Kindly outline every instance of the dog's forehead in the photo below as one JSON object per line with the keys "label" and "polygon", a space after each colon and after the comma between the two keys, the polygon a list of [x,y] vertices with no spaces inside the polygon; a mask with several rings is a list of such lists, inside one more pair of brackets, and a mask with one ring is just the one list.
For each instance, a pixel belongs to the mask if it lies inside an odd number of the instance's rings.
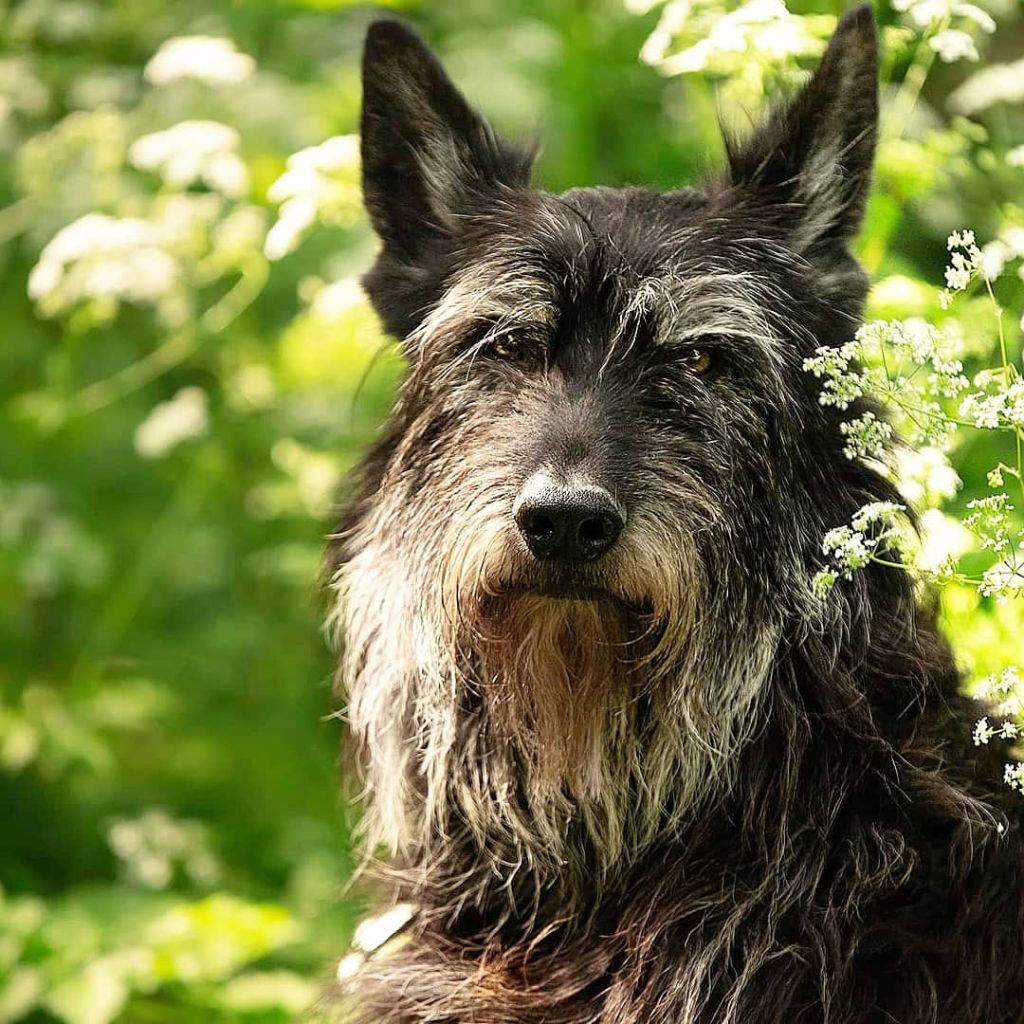
{"label": "dog's forehead", "polygon": [[537,296],[544,294],[561,307],[580,301],[611,315],[634,312],[644,303],[656,314],[659,296],[665,314],[700,291],[735,291],[738,280],[754,277],[750,271],[764,265],[771,244],[719,209],[712,216],[710,196],[693,188],[663,194],[641,188],[580,188],[556,195],[537,192],[529,203],[511,213],[511,217],[489,241],[481,261],[468,268],[478,287],[487,281],[486,265],[495,268],[490,277],[495,293],[509,292],[514,299],[531,291]]}
{"label": "dog's forehead", "polygon": [[735,238],[728,221],[708,216],[709,198],[693,188],[665,194],[641,189],[585,188],[560,194],[534,193],[485,222],[459,271],[450,278],[444,297],[422,327],[424,335],[444,336],[481,320],[498,321],[504,330],[514,323],[556,325],[575,315],[604,320],[612,330],[630,318],[647,317],[656,335],[683,336],[707,330],[710,322],[727,333],[763,334],[759,297],[764,285],[752,255],[757,239]]}
{"label": "dog's forehead", "polygon": [[568,272],[569,279],[579,286],[602,284],[611,277],[625,284],[676,271],[688,255],[696,255],[695,240],[705,216],[708,200],[700,191],[690,189],[672,193],[658,193],[643,188],[579,188],[557,195],[540,194],[536,199],[532,215],[521,218],[518,226],[525,246],[535,247],[541,264],[550,263],[552,272]]}
{"label": "dog's forehead", "polygon": [[665,193],[643,188],[588,187],[575,189],[550,197],[550,201],[587,222],[593,232],[625,249],[635,249],[638,256],[650,251],[652,244],[659,245],[672,241],[679,231],[700,222],[704,217],[710,201],[708,195],[699,189],[687,188]]}

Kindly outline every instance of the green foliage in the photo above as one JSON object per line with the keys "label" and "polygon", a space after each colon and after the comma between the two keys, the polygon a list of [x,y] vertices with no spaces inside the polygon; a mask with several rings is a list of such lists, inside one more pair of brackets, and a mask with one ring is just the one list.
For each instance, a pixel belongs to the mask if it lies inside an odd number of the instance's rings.
{"label": "green foliage", "polygon": [[[361,908],[342,892],[353,870],[353,810],[337,793],[338,722],[330,717],[332,660],[322,640],[315,580],[338,484],[385,413],[402,364],[356,286],[374,246],[358,202],[358,52],[369,13],[344,1],[24,0],[3,11],[0,93],[0,769],[0,1021],[134,1022],[285,1021],[308,1005],[346,945]],[[593,182],[675,187],[721,159],[715,107],[730,121],[807,72],[843,5],[824,1],[684,2],[430,2],[406,12],[438,46],[456,78],[507,131],[522,137],[546,120],[538,180],[552,189]],[[876,279],[871,317],[956,325],[966,375],[999,361],[991,302],[1020,312],[1019,255],[1024,124],[1012,62],[1024,44],[1019,4],[1003,0],[979,8],[937,0],[903,0],[879,11],[887,45],[886,126],[861,254]],[[1022,600],[1000,603],[965,582],[986,572],[985,554],[965,549],[942,596],[944,621],[977,678],[1021,659]],[[953,431],[952,465],[932,454],[907,479],[946,526],[966,518],[969,502],[990,496],[989,469],[1017,465],[1012,433]],[[938,302],[948,233],[973,226],[986,259],[1003,261],[990,296],[975,288],[946,311]],[[1004,315],[1007,366],[1020,367],[1020,329]],[[971,64],[991,46],[1000,62]]]}

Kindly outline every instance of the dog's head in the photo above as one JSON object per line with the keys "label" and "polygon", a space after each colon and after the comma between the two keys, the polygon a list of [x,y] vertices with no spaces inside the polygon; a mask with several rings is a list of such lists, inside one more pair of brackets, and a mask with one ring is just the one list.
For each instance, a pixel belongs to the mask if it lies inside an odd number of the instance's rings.
{"label": "dog's head", "polygon": [[[339,532],[335,563],[353,727],[364,746],[376,802],[377,835],[397,845],[444,825],[441,805],[457,803],[461,819],[482,835],[499,819],[509,836],[565,835],[565,819],[582,813],[610,849],[629,827],[648,829],[726,776],[730,753],[755,724],[757,699],[787,618],[806,613],[823,528],[848,515],[853,468],[801,362],[818,346],[852,336],[865,292],[865,277],[847,249],[864,209],[877,129],[877,47],[872,15],[864,6],[843,17],[822,62],[804,90],[742,143],[730,142],[726,181],[660,194],[637,188],[583,188],[557,195],[530,186],[531,153],[503,141],[456,90],[435,58],[412,33],[394,21],[371,26],[365,50],[362,149],[365,202],[383,246],[364,284],[387,329],[401,339],[410,366],[386,433],[364,465],[362,490]],[[630,826],[631,801],[648,807],[643,826]]]}

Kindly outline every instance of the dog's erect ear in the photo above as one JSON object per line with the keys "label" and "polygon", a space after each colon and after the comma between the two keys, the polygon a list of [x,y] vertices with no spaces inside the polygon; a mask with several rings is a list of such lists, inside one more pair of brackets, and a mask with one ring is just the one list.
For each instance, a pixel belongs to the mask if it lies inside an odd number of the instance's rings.
{"label": "dog's erect ear", "polygon": [[780,204],[779,220],[787,229],[791,246],[802,252],[821,244],[844,242],[859,229],[869,188],[878,125],[878,43],[874,19],[869,5],[853,8],[841,18],[825,54],[811,80],[789,105],[777,111],[746,141],[738,145],[726,141],[733,183],[762,191],[764,198]]}
{"label": "dog's erect ear", "polygon": [[437,59],[414,33],[398,21],[382,20],[370,25],[363,55],[363,103],[361,136],[364,200],[373,224],[388,251],[405,262],[416,264],[426,256],[434,242],[457,233],[458,217],[485,195],[504,186],[528,185],[530,156],[499,140],[485,120],[472,109],[451,82]]}

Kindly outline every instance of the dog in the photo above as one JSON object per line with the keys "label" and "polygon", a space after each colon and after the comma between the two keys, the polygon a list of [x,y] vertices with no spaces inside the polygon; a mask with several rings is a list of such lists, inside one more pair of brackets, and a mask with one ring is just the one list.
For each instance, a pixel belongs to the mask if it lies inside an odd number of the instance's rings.
{"label": "dog", "polygon": [[967,1024],[1024,1022],[1024,862],[1015,797],[1000,781],[1006,749],[972,747],[971,726],[982,710],[962,694],[953,658],[907,571],[872,564],[823,596],[813,587],[825,533],[867,503],[898,498],[875,466],[844,457],[839,412],[819,404],[819,384],[801,366],[820,344],[838,345],[854,336],[868,284],[850,250],[868,195],[878,122],[878,37],[869,7],[844,14],[810,82],[743,140],[727,140],[728,170],[718,181],[661,194],[640,188],[577,188],[556,196],[530,185],[532,151],[502,139],[466,101],[419,38],[397,21],[375,21],[365,40],[361,142],[365,205],[382,246],[363,284],[387,332],[400,339],[409,366],[388,422],[364,461],[327,558],[352,747],[366,786],[365,845],[391,858],[383,873],[399,938],[346,959],[337,996],[348,1020],[393,1024]]}

